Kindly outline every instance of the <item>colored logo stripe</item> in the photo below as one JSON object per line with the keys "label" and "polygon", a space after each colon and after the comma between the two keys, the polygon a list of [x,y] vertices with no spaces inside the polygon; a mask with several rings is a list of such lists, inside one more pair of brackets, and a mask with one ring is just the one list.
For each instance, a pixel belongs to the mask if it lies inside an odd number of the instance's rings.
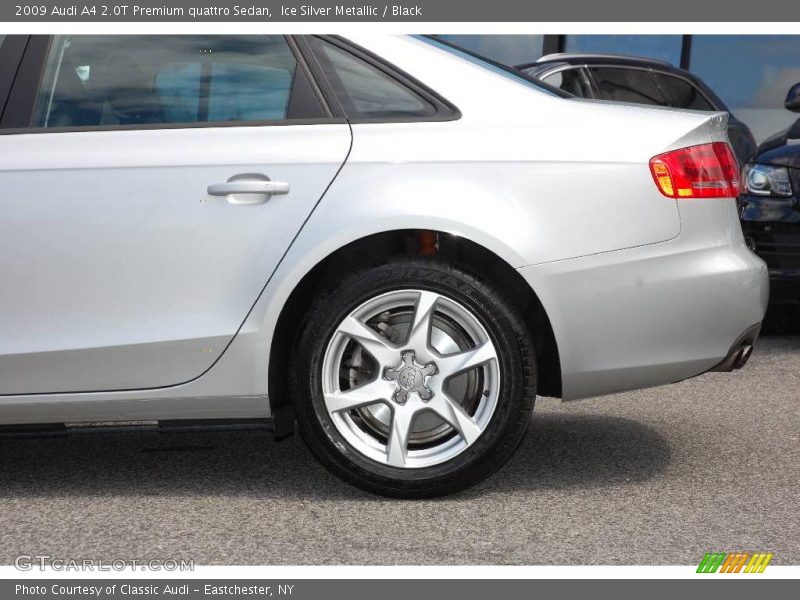
{"label": "colored logo stripe", "polygon": [[721,573],[763,573],[773,556],[773,553],[758,553],[750,554],[745,552],[731,553],[727,553],[718,552],[705,554],[696,571],[698,573],[715,573],[718,571]]}
{"label": "colored logo stripe", "polygon": [[745,573],[763,573],[766,567],[769,563],[774,554],[771,553],[758,553],[753,555],[750,561],[747,565],[744,570]]}
{"label": "colored logo stripe", "polygon": [[696,572],[701,573],[715,573],[726,557],[726,553],[706,553]]}
{"label": "colored logo stripe", "polygon": [[745,562],[750,557],[749,553],[730,553],[722,566],[721,573],[738,573],[741,569]]}

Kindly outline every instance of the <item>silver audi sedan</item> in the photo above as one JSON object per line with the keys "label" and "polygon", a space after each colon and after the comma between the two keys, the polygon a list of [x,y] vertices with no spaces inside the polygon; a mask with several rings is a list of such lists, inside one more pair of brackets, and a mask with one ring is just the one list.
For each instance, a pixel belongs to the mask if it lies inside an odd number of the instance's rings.
{"label": "silver audi sedan", "polygon": [[85,422],[271,418],[279,438],[298,430],[315,456],[336,475],[374,493],[404,497],[438,496],[465,488],[497,470],[511,456],[527,429],[536,394],[570,400],[674,382],[712,370],[729,371],[744,366],[758,333],[768,299],[767,268],[744,244],[736,209],[739,175],[726,135],[726,115],[577,99],[431,38],[399,36],[61,36],[6,36],[0,51],[0,424],[7,426]]}

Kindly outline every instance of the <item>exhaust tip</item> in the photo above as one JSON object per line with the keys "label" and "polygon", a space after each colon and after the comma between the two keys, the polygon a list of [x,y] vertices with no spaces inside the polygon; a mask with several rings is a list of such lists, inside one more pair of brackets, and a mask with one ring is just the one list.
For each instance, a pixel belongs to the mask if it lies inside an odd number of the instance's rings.
{"label": "exhaust tip", "polygon": [[745,366],[749,359],[752,354],[753,346],[751,343],[747,343],[742,347],[738,353],[733,365],[733,369],[740,369]]}
{"label": "exhaust tip", "polygon": [[710,369],[710,371],[719,372],[728,372],[740,369],[748,362],[752,354],[755,341],[756,341],[760,330],[760,323],[749,328],[734,342],[725,358],[716,365]]}

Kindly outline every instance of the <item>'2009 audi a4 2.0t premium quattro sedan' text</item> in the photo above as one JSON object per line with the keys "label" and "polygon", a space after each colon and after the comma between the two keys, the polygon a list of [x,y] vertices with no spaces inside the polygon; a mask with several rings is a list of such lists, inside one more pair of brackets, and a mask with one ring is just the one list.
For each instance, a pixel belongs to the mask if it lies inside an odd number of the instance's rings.
{"label": "'2009 audi a4 2.0t premium quattro sedan' text", "polygon": [[469,486],[499,468],[523,438],[537,394],[569,400],[674,382],[712,370],[732,370],[745,364],[769,299],[766,265],[746,247],[737,215],[738,167],[726,139],[726,115],[578,99],[429,38],[401,36],[6,36],[0,51],[0,191],[0,423],[7,426],[85,422],[271,418],[278,437],[298,430],[317,459],[339,476],[374,493],[413,497],[440,495]]}

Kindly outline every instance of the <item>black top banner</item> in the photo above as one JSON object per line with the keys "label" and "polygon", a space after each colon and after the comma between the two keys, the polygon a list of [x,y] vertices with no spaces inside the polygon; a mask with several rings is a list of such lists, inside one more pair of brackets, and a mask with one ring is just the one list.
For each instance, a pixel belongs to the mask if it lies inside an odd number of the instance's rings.
{"label": "black top banner", "polygon": [[395,0],[391,2],[338,2],[334,0],[310,0],[293,2],[285,0],[125,0],[100,2],[64,0],[4,0],[0,5],[0,22],[199,22],[220,21],[243,22],[512,22],[635,22],[639,21],[706,22],[800,21],[800,3],[783,0],[726,0],[671,0],[666,4],[629,0],[559,0],[555,1],[505,0]]}

